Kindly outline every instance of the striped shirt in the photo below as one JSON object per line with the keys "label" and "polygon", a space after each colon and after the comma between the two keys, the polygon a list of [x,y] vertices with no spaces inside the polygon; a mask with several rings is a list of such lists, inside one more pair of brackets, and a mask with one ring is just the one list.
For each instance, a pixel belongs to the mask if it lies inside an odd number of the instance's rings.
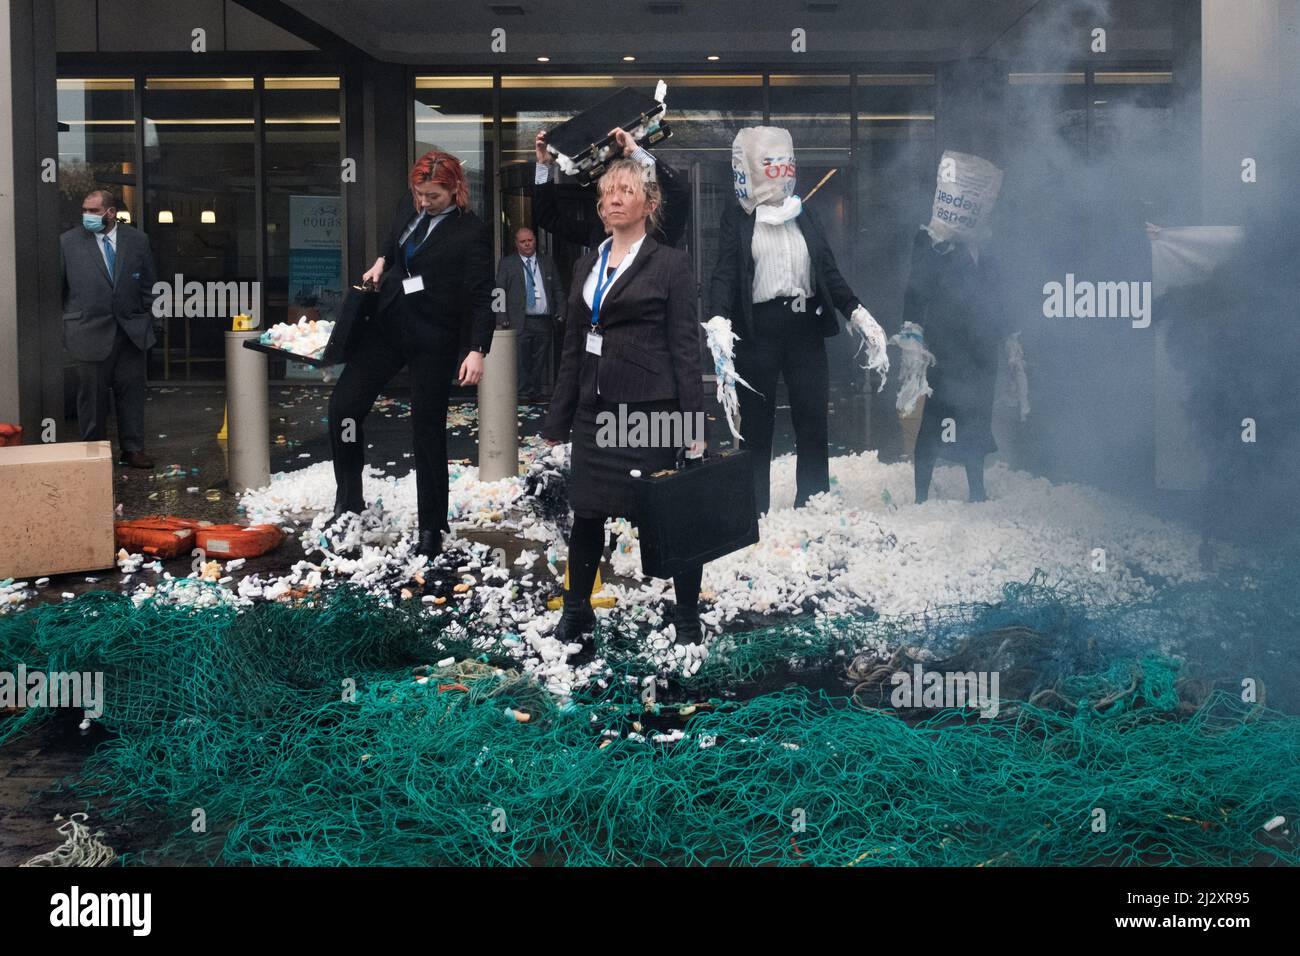
{"label": "striped shirt", "polygon": [[810,256],[806,242],[796,221],[792,219],[779,225],[755,221],[751,250],[754,262],[752,301],[758,303],[785,296],[813,296]]}

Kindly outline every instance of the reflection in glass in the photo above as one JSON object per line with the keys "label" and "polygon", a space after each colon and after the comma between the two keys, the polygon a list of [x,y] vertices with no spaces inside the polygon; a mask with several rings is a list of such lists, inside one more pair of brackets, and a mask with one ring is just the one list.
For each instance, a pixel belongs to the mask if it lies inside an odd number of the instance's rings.
{"label": "reflection in glass", "polygon": [[82,201],[89,190],[106,187],[116,192],[132,220],[139,214],[135,184],[134,100],[133,81],[129,78],[61,78],[57,82],[58,149],[59,226],[62,231],[80,223]]}
{"label": "reflection in glass", "polygon": [[[339,77],[321,77],[266,77],[264,90],[266,219],[267,266],[264,290],[269,323],[296,322],[300,318],[336,320],[345,285],[343,273],[345,226],[340,188],[341,134]],[[306,366],[290,365],[285,375],[319,379],[319,373]]]}
{"label": "reflection in glass", "polygon": [[[143,220],[151,239],[158,275],[167,282],[179,274],[185,282],[256,283],[258,276],[255,210],[254,127],[254,85],[252,77],[149,77],[144,84],[146,215]],[[186,379],[193,377],[195,364],[208,368],[207,377],[221,377],[224,365],[224,331],[230,327],[230,316],[177,317],[166,320],[163,340],[152,356],[161,359],[163,378],[173,378],[173,363],[183,364]],[[204,210],[214,212],[216,223],[203,223]]]}

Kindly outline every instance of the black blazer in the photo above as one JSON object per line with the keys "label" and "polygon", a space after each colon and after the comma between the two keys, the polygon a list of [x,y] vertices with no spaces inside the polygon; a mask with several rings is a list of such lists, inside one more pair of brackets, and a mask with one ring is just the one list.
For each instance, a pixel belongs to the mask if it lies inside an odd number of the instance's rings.
{"label": "black blazer", "polygon": [[542,434],[543,438],[567,441],[578,405],[594,406],[600,400],[610,403],[633,403],[676,399],[680,411],[691,413],[704,411],[699,324],[697,320],[698,289],[688,253],[659,243],[647,235],[630,266],[603,296],[600,317],[603,339],[600,357],[585,351],[592,313],[582,293],[585,282],[598,257],[595,249],[584,255],[574,267],[560,371]]}
{"label": "black blazer", "polygon": [[[754,270],[752,247],[755,218],[736,203],[728,203],[724,211],[719,231],[719,254],[711,279],[710,302],[711,314],[729,318],[737,335],[744,338],[752,334],[752,294]],[[839,271],[824,233],[811,211],[805,208],[796,220],[807,244],[816,294],[822,314],[814,316],[825,338],[835,335],[840,331],[834,309],[848,316],[860,303]]]}
{"label": "black blazer", "polygon": [[425,352],[445,348],[449,336],[454,334],[462,351],[474,346],[489,349],[495,325],[491,307],[494,284],[492,241],[487,226],[472,212],[453,207],[452,212],[436,226],[413,257],[410,274],[423,276],[424,290],[406,295],[402,283],[408,276],[399,240],[417,213],[409,193],[398,202],[389,236],[381,252],[386,262],[380,281],[377,311],[385,327],[400,332],[403,349]]}
{"label": "black blazer", "polygon": [[145,350],[155,344],[155,327],[158,323],[152,315],[155,276],[149,241],[146,234],[120,222],[115,225],[116,237],[115,279],[111,282],[97,236],[78,225],[60,235],[64,344],[76,361],[102,361],[111,354],[119,325],[138,348]]}
{"label": "black blazer", "polygon": [[[595,212],[595,185],[589,187],[587,201],[590,205],[590,218],[582,220],[565,217],[558,207],[557,184],[549,183],[533,186],[532,203],[533,222],[539,227],[574,244],[594,248],[602,243],[606,235],[603,224]],[[649,234],[660,244],[676,246],[685,232],[690,208],[690,186],[688,181],[663,161],[657,158],[655,168],[663,203],[662,225]]]}

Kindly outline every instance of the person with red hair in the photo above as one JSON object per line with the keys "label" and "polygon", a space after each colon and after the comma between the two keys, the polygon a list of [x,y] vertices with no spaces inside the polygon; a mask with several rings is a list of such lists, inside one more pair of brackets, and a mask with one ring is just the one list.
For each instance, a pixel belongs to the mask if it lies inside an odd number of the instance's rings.
{"label": "person with red hair", "polygon": [[468,184],[462,163],[453,154],[435,149],[418,158],[409,175],[409,190],[399,201],[384,251],[362,278],[379,288],[375,318],[363,326],[362,337],[335,386],[329,402],[329,423],[336,488],[335,516],[366,509],[362,489],[365,444],[361,425],[381,390],[404,366],[410,366],[411,406],[418,503],[418,552],[432,561],[442,550],[441,532],[448,529],[447,407],[453,372],[459,385],[477,385],[483,376],[483,358],[490,346],[495,322],[490,306],[494,284],[492,241],[487,225],[470,209]]}

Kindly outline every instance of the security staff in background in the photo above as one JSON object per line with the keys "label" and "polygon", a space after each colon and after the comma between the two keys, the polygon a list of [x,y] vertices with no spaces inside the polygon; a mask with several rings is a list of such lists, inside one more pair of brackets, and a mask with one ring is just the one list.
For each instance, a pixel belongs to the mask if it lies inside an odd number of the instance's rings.
{"label": "security staff in background", "polygon": [[153,310],[155,274],[148,237],[116,218],[121,205],[114,193],[101,189],[88,193],[82,204],[82,223],[60,235],[64,345],[76,361],[78,373],[77,412],[82,441],[108,440],[109,392],[114,395],[119,441],[119,464],[148,469],[155,464],[144,452],[144,407],[146,395],[147,351],[157,341]]}
{"label": "security staff in background", "polygon": [[399,201],[384,252],[362,278],[377,283],[379,295],[375,320],[364,324],[363,338],[334,387],[329,404],[329,423],[336,488],[335,515],[365,510],[362,483],[365,443],[361,425],[381,390],[405,366],[410,365],[414,461],[416,466],[419,537],[417,551],[431,560],[442,551],[441,531],[448,530],[448,475],[446,421],[452,373],[460,385],[478,385],[483,375],[483,357],[490,347],[494,326],[491,302],[493,293],[492,244],[488,226],[470,210],[468,184],[461,160],[446,152],[434,149],[418,159],[409,175],[409,192]]}
{"label": "security staff in background", "polygon": [[498,266],[496,278],[497,287],[505,290],[506,315],[513,330],[518,333],[518,395],[520,400],[531,402],[548,400],[550,395],[554,327],[564,319],[565,298],[560,276],[551,257],[537,251],[535,233],[525,226],[515,232],[516,253],[502,258]]}

